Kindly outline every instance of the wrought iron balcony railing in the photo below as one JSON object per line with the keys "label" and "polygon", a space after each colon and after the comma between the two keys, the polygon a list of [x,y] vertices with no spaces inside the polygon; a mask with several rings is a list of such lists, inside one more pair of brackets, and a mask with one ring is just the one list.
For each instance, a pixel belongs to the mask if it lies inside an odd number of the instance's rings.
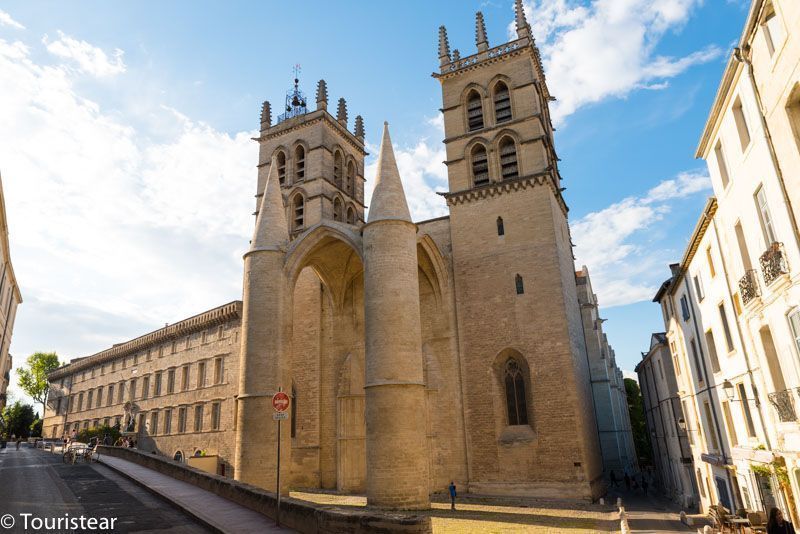
{"label": "wrought iron balcony railing", "polygon": [[774,407],[778,415],[781,422],[791,422],[797,420],[794,404],[792,392],[791,390],[785,390],[783,391],[775,392],[768,395],[769,400]]}
{"label": "wrought iron balcony railing", "polygon": [[783,243],[775,242],[760,256],[760,262],[765,284],[769,285],[778,278],[783,275],[789,273],[788,264],[786,260],[786,255],[783,248]]}
{"label": "wrought iron balcony railing", "polygon": [[756,271],[752,269],[746,271],[744,276],[738,281],[739,291],[744,305],[746,305],[752,300],[760,295],[760,289]]}

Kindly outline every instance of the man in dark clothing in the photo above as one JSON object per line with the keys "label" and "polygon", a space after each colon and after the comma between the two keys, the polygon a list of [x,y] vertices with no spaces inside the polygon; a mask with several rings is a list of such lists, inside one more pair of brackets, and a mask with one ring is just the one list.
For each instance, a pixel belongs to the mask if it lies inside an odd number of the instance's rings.
{"label": "man in dark clothing", "polygon": [[626,472],[624,476],[624,480],[626,487],[627,490],[629,491],[631,488],[631,480],[630,476]]}
{"label": "man in dark clothing", "polygon": [[457,493],[456,491],[456,487],[453,481],[452,480],[449,486],[449,490],[451,502],[451,510],[455,510],[455,501]]}
{"label": "man in dark clothing", "polygon": [[612,469],[610,472],[610,482],[612,487],[616,487],[618,484],[618,483],[615,472]]}
{"label": "man in dark clothing", "polygon": [[642,475],[641,484],[643,491],[644,495],[647,496],[648,483],[644,475]]}
{"label": "man in dark clothing", "polygon": [[109,434],[106,433],[104,437],[103,443],[105,446],[109,446],[112,445],[112,439]]}

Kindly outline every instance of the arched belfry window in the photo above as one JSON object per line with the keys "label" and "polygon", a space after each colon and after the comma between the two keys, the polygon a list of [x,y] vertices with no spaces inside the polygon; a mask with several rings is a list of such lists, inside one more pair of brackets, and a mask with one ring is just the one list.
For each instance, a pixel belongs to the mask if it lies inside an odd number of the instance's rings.
{"label": "arched belfry window", "polygon": [[512,113],[509,89],[505,83],[500,82],[495,85],[493,98],[494,102],[495,116],[495,121],[497,124],[506,122],[512,119]]}
{"label": "arched belfry window", "polygon": [[517,360],[513,358],[509,358],[505,364],[504,373],[504,379],[506,394],[507,412],[509,425],[527,425],[528,421],[526,401],[525,378],[522,370]]}
{"label": "arched belfry window", "polygon": [[283,186],[286,182],[286,155],[282,150],[277,153],[276,159],[277,163],[277,168],[279,183]]}
{"label": "arched belfry window", "polygon": [[497,222],[496,220],[497,228],[497,232],[498,236],[504,236],[505,233],[504,228],[504,222],[502,218],[503,217],[497,217]]}
{"label": "arched belfry window", "polygon": [[342,155],[340,152],[336,151],[334,155],[334,182],[337,187],[342,188],[342,178],[343,166]]}
{"label": "arched belfry window", "polygon": [[303,180],[305,175],[305,150],[303,146],[297,146],[295,150],[295,181]]}
{"label": "arched belfry window", "polygon": [[333,210],[333,215],[334,221],[343,222],[343,206],[341,201],[338,197],[334,199]]}
{"label": "arched belfry window", "polygon": [[489,183],[488,158],[486,150],[483,145],[478,144],[474,146],[471,152],[471,160],[473,176],[473,181],[475,186],[485,185]]}
{"label": "arched belfry window", "polygon": [[467,113],[468,131],[473,131],[481,129],[484,127],[481,97],[479,93],[473,90],[469,94],[467,100]]}
{"label": "arched belfry window", "polygon": [[524,284],[523,279],[521,275],[517,274],[515,278],[516,293],[519,295],[524,294]]}
{"label": "arched belfry window", "polygon": [[346,219],[347,224],[355,224],[355,211],[352,207],[348,207],[347,212],[347,221]]}
{"label": "arched belfry window", "polygon": [[355,164],[351,161],[348,165],[347,169],[346,178],[345,189],[347,193],[352,195],[354,191],[355,175]]}
{"label": "arched belfry window", "polygon": [[301,194],[297,194],[294,198],[292,205],[293,209],[292,230],[297,230],[302,229],[304,224],[304,199]]}
{"label": "arched belfry window", "polygon": [[504,180],[517,178],[519,176],[516,146],[514,140],[509,137],[505,137],[501,141],[499,148],[500,152],[501,174],[501,178]]}

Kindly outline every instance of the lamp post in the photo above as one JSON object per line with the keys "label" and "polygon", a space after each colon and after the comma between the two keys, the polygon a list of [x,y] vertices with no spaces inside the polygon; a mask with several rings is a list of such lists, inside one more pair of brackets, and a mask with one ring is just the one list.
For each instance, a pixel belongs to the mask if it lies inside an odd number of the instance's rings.
{"label": "lamp post", "polygon": [[734,399],[734,387],[732,383],[730,381],[726,379],[722,384],[722,388],[725,393],[725,394],[729,401],[733,401]]}
{"label": "lamp post", "polygon": [[686,432],[687,428],[687,423],[686,421],[682,416],[677,422],[680,429],[681,430],[685,432]]}

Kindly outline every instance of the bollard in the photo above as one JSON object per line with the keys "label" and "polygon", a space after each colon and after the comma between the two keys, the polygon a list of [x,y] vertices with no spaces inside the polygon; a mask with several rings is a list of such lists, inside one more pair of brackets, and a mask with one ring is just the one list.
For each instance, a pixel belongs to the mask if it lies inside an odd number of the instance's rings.
{"label": "bollard", "polygon": [[622,498],[618,496],[616,504],[618,508],[619,507],[622,507]]}
{"label": "bollard", "polygon": [[703,534],[713,534],[713,528],[707,525],[703,528]]}
{"label": "bollard", "polygon": [[601,505],[605,505],[605,500],[602,496],[599,500],[599,504]]}

